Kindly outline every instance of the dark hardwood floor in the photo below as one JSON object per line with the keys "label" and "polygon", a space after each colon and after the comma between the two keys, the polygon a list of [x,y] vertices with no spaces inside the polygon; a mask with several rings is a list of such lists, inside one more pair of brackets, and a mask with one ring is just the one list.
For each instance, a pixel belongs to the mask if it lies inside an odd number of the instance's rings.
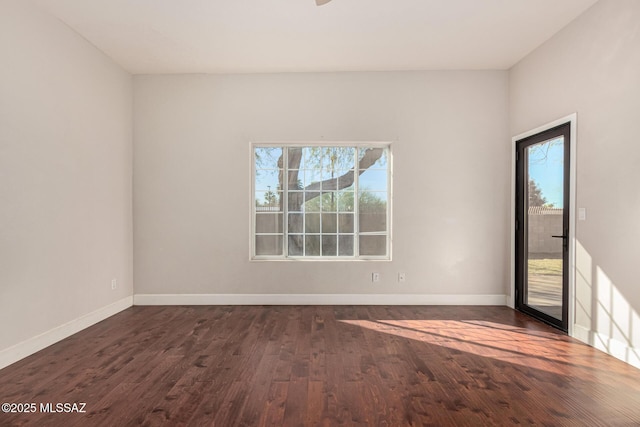
{"label": "dark hardwood floor", "polygon": [[[0,371],[0,403],[36,403],[38,411],[24,414],[0,413],[0,425],[71,426],[181,425],[252,426],[268,425],[475,426],[533,425],[544,426],[640,426],[640,371],[506,307],[250,306],[199,306],[195,307],[133,307]],[[86,413],[43,413],[39,409],[49,403],[86,403]]]}

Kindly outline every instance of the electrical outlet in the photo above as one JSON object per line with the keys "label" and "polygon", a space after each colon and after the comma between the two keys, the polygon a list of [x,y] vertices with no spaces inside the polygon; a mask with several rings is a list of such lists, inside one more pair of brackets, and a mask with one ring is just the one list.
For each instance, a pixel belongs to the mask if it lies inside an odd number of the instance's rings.
{"label": "electrical outlet", "polygon": [[380,273],[375,272],[373,273],[372,274],[372,282],[379,282],[380,280]]}
{"label": "electrical outlet", "polygon": [[405,282],[406,280],[406,273],[402,272],[399,272],[398,275],[398,282]]}
{"label": "electrical outlet", "polygon": [[117,288],[117,279],[112,279],[111,282],[111,289],[114,290]]}

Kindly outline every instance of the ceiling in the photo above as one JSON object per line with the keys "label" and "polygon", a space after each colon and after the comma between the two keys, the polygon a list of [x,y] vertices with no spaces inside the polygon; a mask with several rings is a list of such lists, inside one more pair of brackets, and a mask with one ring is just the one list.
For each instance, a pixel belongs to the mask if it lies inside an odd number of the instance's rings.
{"label": "ceiling", "polygon": [[508,69],[592,5],[597,0],[334,0],[318,8],[314,0],[34,0],[130,72],[136,74],[173,73],[221,73],[427,70],[442,69]]}

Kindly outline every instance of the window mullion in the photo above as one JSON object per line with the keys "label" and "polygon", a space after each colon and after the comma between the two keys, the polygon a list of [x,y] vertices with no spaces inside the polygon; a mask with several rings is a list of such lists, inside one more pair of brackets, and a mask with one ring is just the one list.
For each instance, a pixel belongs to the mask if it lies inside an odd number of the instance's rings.
{"label": "window mullion", "polygon": [[289,173],[288,169],[289,149],[288,147],[282,147],[282,152],[284,157],[283,162],[283,190],[282,202],[283,216],[283,228],[282,232],[283,244],[283,255],[286,259],[289,253],[288,248],[288,199],[289,201],[288,188]]}
{"label": "window mullion", "polygon": [[323,204],[322,181],[323,181],[324,165],[323,161],[324,159],[324,147],[321,147],[319,153],[320,157],[319,178],[320,185],[318,198],[319,200],[318,204],[319,208],[318,214],[319,216],[318,227],[319,238],[318,236],[319,252],[319,256],[321,257],[323,256],[322,237],[322,222]]}
{"label": "window mullion", "polygon": [[354,258],[360,258],[359,251],[359,196],[358,190],[359,182],[359,167],[358,161],[360,157],[360,148],[356,147],[355,151],[354,164],[354,204],[353,202],[354,216],[353,220],[354,222],[354,233],[353,238]]}

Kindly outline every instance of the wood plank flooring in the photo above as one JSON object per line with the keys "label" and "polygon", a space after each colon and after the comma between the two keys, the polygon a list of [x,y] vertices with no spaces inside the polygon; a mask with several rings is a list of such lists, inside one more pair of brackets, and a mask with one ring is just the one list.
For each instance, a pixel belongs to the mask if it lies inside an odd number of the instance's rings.
{"label": "wood plank flooring", "polygon": [[[133,307],[0,371],[0,403],[37,403],[36,413],[0,413],[0,426],[160,426],[323,426],[346,425],[393,426],[625,426],[640,425],[640,371],[506,307],[282,306],[193,306],[185,307]],[[86,402],[85,413],[42,413],[39,405]]]}

